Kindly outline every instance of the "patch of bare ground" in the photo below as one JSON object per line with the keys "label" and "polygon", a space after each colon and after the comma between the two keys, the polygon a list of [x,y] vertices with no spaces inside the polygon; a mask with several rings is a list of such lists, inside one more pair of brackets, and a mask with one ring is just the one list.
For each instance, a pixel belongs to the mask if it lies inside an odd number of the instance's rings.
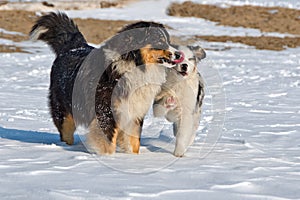
{"label": "patch of bare ground", "polygon": [[87,19],[83,19],[75,18],[74,20],[75,22],[78,26],[80,30],[83,34],[87,41],[96,44],[98,44],[102,42],[117,33],[124,26],[130,23],[132,23],[132,21],[125,21],[119,20],[115,21],[111,20],[107,20]]}
{"label": "patch of bare ground", "polygon": [[65,10],[79,10],[96,9],[101,8],[118,7],[122,7],[136,0],[92,0],[94,1],[86,0],[74,0],[70,3],[63,0],[50,0],[48,1],[44,1],[38,2],[34,1],[16,2],[1,1],[0,4],[0,10],[15,10],[36,11],[41,11],[46,12],[44,11]]}
{"label": "patch of bare ground", "polygon": [[[283,38],[266,36],[256,37],[252,37],[212,36],[208,35],[206,36],[197,36],[189,38],[172,37],[173,43],[185,45],[189,43],[190,44],[200,39],[208,41],[219,42],[227,42],[225,41],[237,42],[249,45],[254,46],[258,49],[279,50],[285,49],[287,47],[291,48],[300,46],[300,37],[287,37]],[[192,16],[196,15],[211,20],[216,20],[212,18],[218,16],[218,18],[225,25],[236,26],[230,23],[233,19],[237,23],[240,21],[245,21],[245,26],[249,28],[251,23],[255,24],[257,20],[263,17],[254,17],[252,21],[246,22],[248,20],[236,20],[243,18],[239,16],[247,15],[243,17],[255,16],[259,15],[240,11],[243,7],[247,10],[249,6],[244,6],[235,9],[240,10],[233,13],[240,13],[238,14],[232,14],[227,10],[230,8],[221,8],[214,6],[193,4],[189,3],[177,4],[172,4],[168,12],[173,15]],[[17,42],[28,40],[28,34],[31,28],[38,17],[36,16],[35,12],[23,10],[1,10],[0,15],[0,28],[10,31],[18,32],[23,34],[12,34],[0,32],[0,38],[11,40]],[[95,44],[99,44],[113,35],[125,25],[133,22],[131,21],[123,21],[88,19],[80,19],[78,18],[73,20],[77,23],[80,30],[88,41]],[[298,11],[282,8],[261,8],[267,10],[263,16],[269,16],[265,20],[270,18],[277,13],[282,13],[278,16],[284,17],[283,10],[287,10],[286,24],[290,24],[289,20],[294,12],[298,13]],[[293,25],[283,26],[279,30],[287,30],[282,32],[294,33],[294,32],[298,34],[299,20],[299,16],[297,19],[293,18]],[[14,47],[10,45],[0,45],[0,52],[21,52],[23,51],[21,47]],[[198,5],[203,9],[196,9]],[[257,9],[250,9],[252,13]],[[265,31],[270,29],[270,27],[266,27]],[[209,17],[204,17],[207,12]]]}
{"label": "patch of bare ground", "polygon": [[300,46],[300,37],[292,38],[294,37],[286,37],[282,38],[278,37],[264,36],[257,37],[245,36],[244,37],[238,36],[232,37],[234,36],[196,36],[196,38],[199,38],[203,40],[214,42],[226,42],[230,41],[230,42],[246,44],[246,45],[253,46],[257,49],[266,50],[276,50],[278,51],[283,50],[288,47],[289,48],[295,48]]}
{"label": "patch of bare ground", "polygon": [[175,16],[190,17],[194,17],[203,18],[211,21],[218,22],[219,25],[224,25],[228,26],[239,27],[254,28],[259,29],[264,32],[271,32],[288,33],[293,34],[300,35],[300,10],[286,8],[280,7],[270,7],[248,6],[234,6],[226,8],[222,8],[217,6],[211,5],[196,4],[188,1],[181,4],[175,3],[171,4],[168,10],[169,15]]}
{"label": "patch of bare ground", "polygon": [[237,27],[254,28],[259,29],[263,32],[273,32],[295,34],[295,37],[283,37],[285,38],[264,36],[256,37],[249,37],[247,36],[243,37],[221,36],[198,36],[196,37],[207,41],[220,42],[224,42],[229,41],[242,43],[248,45],[254,46],[258,49],[278,50],[282,50],[289,46],[291,48],[300,46],[300,10],[278,7],[241,6],[235,6],[224,8],[212,5],[208,5],[196,4],[188,1],[181,4],[177,3],[172,3],[168,9],[168,14],[173,16],[192,17],[204,18],[211,21],[218,22],[218,25],[223,25]]}
{"label": "patch of bare ground", "polygon": [[[22,33],[25,35],[14,34],[10,34],[4,33],[0,31],[0,38],[8,39],[17,42],[23,41],[29,39],[28,34],[30,32],[31,28],[37,19],[35,12],[27,11],[16,10],[12,11],[0,11],[0,28],[4,29],[8,31],[12,31]],[[125,21],[117,20],[119,21],[108,20],[86,19],[81,19],[77,18],[73,19],[87,40],[87,41],[95,44],[99,44],[116,33],[118,31],[127,24],[131,23],[131,21]],[[0,45],[0,52],[14,52],[12,46]],[[22,49],[19,47],[15,47],[16,52],[22,52]]]}
{"label": "patch of bare ground", "polygon": [[0,13],[0,28],[10,31],[12,31],[22,33],[27,35],[29,33],[30,29],[33,24],[37,19],[37,17],[35,13],[34,12],[17,10],[11,10],[5,11],[7,10],[2,10]]}
{"label": "patch of bare ground", "polygon": [[20,47],[12,45],[0,45],[0,52],[11,53],[19,52],[24,53],[30,53],[24,50]]}

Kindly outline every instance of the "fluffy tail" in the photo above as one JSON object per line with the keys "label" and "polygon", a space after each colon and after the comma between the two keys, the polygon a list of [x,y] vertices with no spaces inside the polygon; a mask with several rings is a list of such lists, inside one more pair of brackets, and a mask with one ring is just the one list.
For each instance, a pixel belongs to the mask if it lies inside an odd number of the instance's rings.
{"label": "fluffy tail", "polygon": [[41,17],[37,20],[30,33],[30,38],[33,40],[40,40],[44,41],[51,47],[54,52],[58,55],[67,51],[85,46],[87,42],[79,30],[77,26],[66,14],[58,12],[59,13],[52,12],[48,14]]}

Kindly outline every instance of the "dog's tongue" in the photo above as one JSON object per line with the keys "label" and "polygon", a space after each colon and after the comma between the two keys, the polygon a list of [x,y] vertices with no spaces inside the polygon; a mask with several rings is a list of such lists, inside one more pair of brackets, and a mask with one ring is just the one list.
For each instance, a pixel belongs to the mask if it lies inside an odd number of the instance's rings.
{"label": "dog's tongue", "polygon": [[180,58],[178,59],[173,60],[174,63],[177,64],[183,62],[185,57],[183,52],[180,51],[179,54],[180,52]]}

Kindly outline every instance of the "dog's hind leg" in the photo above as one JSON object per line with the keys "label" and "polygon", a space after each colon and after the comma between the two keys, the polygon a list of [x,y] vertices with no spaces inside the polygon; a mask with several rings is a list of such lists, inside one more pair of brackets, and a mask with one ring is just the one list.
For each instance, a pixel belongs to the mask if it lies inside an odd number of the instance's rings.
{"label": "dog's hind leg", "polygon": [[72,145],[74,142],[74,133],[76,128],[75,127],[75,123],[73,118],[71,114],[69,114],[64,117],[61,127],[61,129],[59,129],[61,140],[65,142],[69,145]]}
{"label": "dog's hind leg", "polygon": [[140,140],[143,122],[143,120],[141,120],[135,119],[132,124],[127,126],[129,128],[125,130],[121,130],[118,136],[117,143],[121,150],[122,151],[126,153],[133,153],[137,154],[139,153],[140,145]]}
{"label": "dog's hind leg", "polygon": [[[53,121],[59,132],[61,141],[65,142],[69,145],[72,145],[74,142],[74,138],[73,136],[76,128],[75,127],[75,123],[73,118],[71,114],[69,113],[67,114],[60,110],[63,110],[60,106],[53,104],[50,104],[52,117]],[[50,101],[50,103],[54,102],[52,101]]]}
{"label": "dog's hind leg", "polygon": [[143,121],[138,120],[137,119],[134,123],[133,127],[132,132],[129,138],[130,144],[132,151],[132,153],[138,154],[139,153],[140,145],[140,140],[142,128]]}
{"label": "dog's hind leg", "polygon": [[140,137],[134,136],[130,136],[130,143],[132,151],[132,153],[138,154],[139,153],[140,145]]}
{"label": "dog's hind leg", "polygon": [[119,133],[119,136],[117,140],[118,146],[119,146],[121,151],[125,153],[133,153],[137,154],[139,153],[140,143],[140,138],[141,137],[127,134],[122,131],[122,132]]}

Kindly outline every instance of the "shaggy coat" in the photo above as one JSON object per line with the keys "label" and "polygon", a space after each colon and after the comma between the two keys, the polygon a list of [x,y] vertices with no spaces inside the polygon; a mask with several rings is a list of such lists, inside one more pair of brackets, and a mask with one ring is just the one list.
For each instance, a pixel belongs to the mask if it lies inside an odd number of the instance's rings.
{"label": "shaggy coat", "polygon": [[91,150],[99,154],[110,154],[115,152],[117,144],[123,152],[138,153],[140,145],[140,137],[143,119],[154,98],[160,90],[161,86],[166,81],[165,67],[173,67],[175,51],[169,44],[169,35],[162,24],[151,22],[138,22],[125,27],[113,37],[109,39],[99,48],[89,46],[73,21],[62,13],[50,13],[39,18],[33,27],[30,34],[33,39],[46,41],[55,53],[56,57],[51,70],[49,100],[52,118],[61,136],[61,140],[71,145],[74,141],[73,136],[76,127],[81,126],[88,127],[87,142]]}
{"label": "shaggy coat", "polygon": [[201,115],[201,107],[204,96],[204,82],[200,74],[197,69],[197,60],[204,59],[206,55],[203,49],[199,47],[192,47],[178,46],[178,50],[182,51],[184,55],[184,61],[178,64],[173,69],[167,69],[167,81],[163,84],[161,92],[157,95],[153,106],[154,116],[157,117],[165,117],[168,121],[173,122],[174,136],[176,136],[176,143],[174,153],[174,155],[179,157],[183,156],[188,146],[192,144],[194,140],[196,131],[198,127]]}

